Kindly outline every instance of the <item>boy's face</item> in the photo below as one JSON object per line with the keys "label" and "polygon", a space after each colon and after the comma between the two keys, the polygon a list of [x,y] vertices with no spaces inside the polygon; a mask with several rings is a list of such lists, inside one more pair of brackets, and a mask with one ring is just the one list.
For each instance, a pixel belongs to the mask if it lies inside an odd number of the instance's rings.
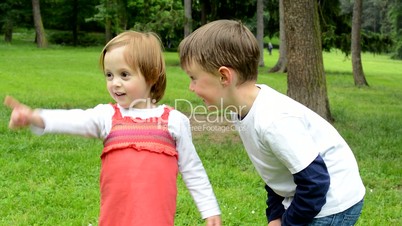
{"label": "boy's face", "polygon": [[196,63],[192,63],[186,70],[186,72],[189,77],[191,81],[190,82],[189,89],[202,99],[205,105],[209,108],[214,106],[219,108],[222,107],[223,88],[221,82],[221,77],[210,73],[205,71]]}

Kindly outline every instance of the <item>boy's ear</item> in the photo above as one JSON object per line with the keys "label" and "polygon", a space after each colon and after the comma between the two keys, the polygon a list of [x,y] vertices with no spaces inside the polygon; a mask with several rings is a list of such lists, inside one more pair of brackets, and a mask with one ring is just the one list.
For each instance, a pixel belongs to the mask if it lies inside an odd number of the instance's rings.
{"label": "boy's ear", "polygon": [[221,66],[218,70],[220,77],[220,81],[223,86],[227,86],[234,82],[234,78],[233,70],[225,66]]}

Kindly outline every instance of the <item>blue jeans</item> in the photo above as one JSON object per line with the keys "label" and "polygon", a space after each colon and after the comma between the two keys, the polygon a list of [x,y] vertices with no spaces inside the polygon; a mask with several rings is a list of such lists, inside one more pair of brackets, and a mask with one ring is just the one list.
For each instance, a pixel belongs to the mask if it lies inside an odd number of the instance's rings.
{"label": "blue jeans", "polygon": [[357,221],[361,213],[363,205],[363,200],[362,200],[356,204],[348,209],[342,212],[328,216],[320,218],[316,218],[308,225],[311,226],[354,226]]}

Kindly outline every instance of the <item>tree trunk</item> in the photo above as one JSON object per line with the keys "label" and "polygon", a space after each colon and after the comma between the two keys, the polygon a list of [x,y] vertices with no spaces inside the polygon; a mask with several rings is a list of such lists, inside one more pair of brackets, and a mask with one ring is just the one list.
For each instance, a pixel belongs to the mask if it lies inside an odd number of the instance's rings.
{"label": "tree trunk", "polygon": [[105,0],[105,6],[107,14],[105,20],[105,42],[107,43],[113,38],[112,23],[110,12],[111,10],[112,12],[111,8],[113,4],[114,3],[110,0]]}
{"label": "tree trunk", "polygon": [[192,31],[192,0],[184,0],[184,8],[185,16],[184,33],[184,37],[187,37]]}
{"label": "tree trunk", "polygon": [[294,1],[290,0],[284,0],[284,13],[285,33],[287,45],[288,69],[288,88],[287,95],[308,107],[317,113],[329,122],[333,121],[330,111],[326,85],[326,80],[324,72],[322,51],[321,34],[318,15],[317,1],[305,0]]}
{"label": "tree trunk", "polygon": [[38,48],[46,48],[48,44],[47,41],[44,28],[42,21],[40,10],[40,1],[38,0],[32,0],[33,14],[34,23],[35,27],[36,35],[36,41]]}
{"label": "tree trunk", "polygon": [[72,8],[71,21],[71,25],[73,40],[73,45],[76,46],[78,45],[78,0],[73,0],[72,3]]}
{"label": "tree trunk", "polygon": [[259,65],[261,67],[265,66],[264,65],[264,39],[263,41],[264,33],[264,20],[263,22],[264,5],[263,0],[257,0],[257,33],[256,37],[259,45],[260,53],[261,51]]}
{"label": "tree trunk", "polygon": [[207,22],[207,21],[206,14],[207,16],[206,9],[206,5],[205,0],[201,0],[200,2],[201,14],[201,26],[206,24]]}
{"label": "tree trunk", "polygon": [[128,1],[126,0],[119,0],[118,2],[117,0],[118,8],[119,25],[119,29],[122,31],[126,31],[128,26],[128,13],[127,9],[128,5]]}
{"label": "tree trunk", "polygon": [[354,81],[355,85],[360,87],[363,86],[368,86],[363,70],[361,58],[361,42],[360,44],[361,36],[361,30],[362,4],[362,0],[355,0],[353,8],[352,31],[351,38],[351,42],[352,64]]}
{"label": "tree trunk", "polygon": [[13,25],[13,20],[11,18],[7,18],[5,19],[4,28],[4,41],[8,43],[11,43],[12,41]]}
{"label": "tree trunk", "polygon": [[285,73],[287,70],[287,61],[286,42],[285,36],[284,17],[284,13],[283,0],[279,0],[279,7],[280,31],[280,38],[279,53],[279,57],[277,62],[275,66],[268,71],[270,72],[274,72]]}

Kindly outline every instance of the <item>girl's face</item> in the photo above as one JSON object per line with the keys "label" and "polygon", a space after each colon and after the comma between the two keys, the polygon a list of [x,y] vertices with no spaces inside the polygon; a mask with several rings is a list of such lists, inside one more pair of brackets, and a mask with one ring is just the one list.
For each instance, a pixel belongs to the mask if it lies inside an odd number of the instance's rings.
{"label": "girl's face", "polygon": [[107,88],[111,96],[121,107],[126,108],[134,107],[137,108],[150,108],[150,91],[151,87],[147,84],[143,75],[137,70],[133,70],[127,63],[125,59],[124,54],[125,46],[114,48],[106,52],[104,59],[104,69],[106,80]]}

